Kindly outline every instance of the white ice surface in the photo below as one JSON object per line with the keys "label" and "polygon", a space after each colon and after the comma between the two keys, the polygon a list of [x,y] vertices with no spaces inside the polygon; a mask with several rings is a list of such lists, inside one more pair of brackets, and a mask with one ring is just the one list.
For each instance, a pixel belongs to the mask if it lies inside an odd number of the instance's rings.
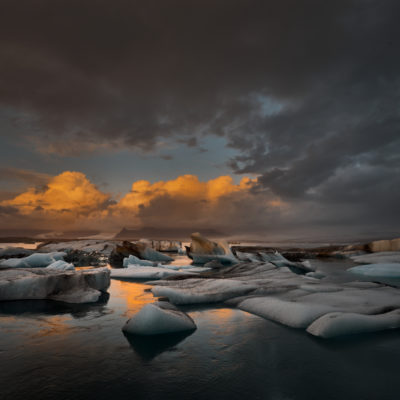
{"label": "white ice surface", "polygon": [[160,267],[154,267],[135,265],[130,265],[126,268],[117,268],[111,269],[111,278],[140,279],[162,279],[166,278],[170,276],[176,276],[194,274],[190,272],[181,272],[174,270],[166,268]]}
{"label": "white ice surface", "polygon": [[46,269],[56,270],[61,271],[71,270],[75,270],[74,264],[68,263],[62,260],[57,260],[59,261],[55,261],[46,267]]}
{"label": "white ice surface", "polygon": [[396,278],[400,279],[400,263],[382,263],[380,264],[370,264],[353,267],[348,269],[348,271],[354,274],[360,275],[373,278]]}
{"label": "white ice surface", "polygon": [[15,300],[24,300],[49,299],[75,303],[97,301],[102,291],[106,291],[110,283],[110,273],[108,268],[100,268],[78,271],[61,271],[53,269],[43,268],[22,269],[12,269],[0,270],[0,301]]}
{"label": "white ice surface", "polygon": [[313,335],[325,338],[329,338],[337,336],[371,332],[396,328],[400,328],[400,309],[396,309],[396,310],[389,312],[376,315],[366,315],[354,313],[342,312],[335,312],[326,314],[314,321],[306,330]]}
{"label": "white ice surface", "polygon": [[371,282],[355,282],[336,283],[295,274],[285,267],[278,268],[270,263],[244,263],[217,270],[209,271],[207,278],[200,279],[192,278],[179,280],[154,282],[153,293],[156,297],[167,297],[173,304],[190,304],[224,302],[249,312],[292,327],[305,329],[317,319],[328,313],[341,312],[364,315],[377,315],[400,307],[400,290],[396,288]]}
{"label": "white ice surface", "polygon": [[180,284],[177,280],[175,283],[175,287],[161,286],[156,286],[151,289],[155,297],[166,297],[174,304],[214,303],[223,301],[228,299],[246,294],[255,289],[255,285],[245,283],[240,281],[225,279],[188,279],[184,281],[179,281],[185,283],[183,288],[179,288]]}
{"label": "white ice surface", "polygon": [[52,252],[50,253],[34,253],[29,256],[21,258],[12,258],[5,260],[1,261],[0,265],[1,267],[16,268],[32,268],[45,267],[58,260],[63,260],[67,253],[61,252]]}
{"label": "white ice surface", "polygon": [[129,257],[125,257],[123,260],[123,267],[127,267],[130,265],[153,266],[154,264],[154,262],[146,260],[142,260],[137,257],[133,255],[129,255]]}
{"label": "white ice surface", "polygon": [[153,304],[147,304],[137,313],[130,319],[126,323],[122,329],[127,333],[139,335],[152,335],[167,334],[177,332],[192,330],[196,329],[196,326],[193,320],[185,313],[173,307],[163,307],[161,302]]}
{"label": "white ice surface", "polygon": [[400,263],[400,252],[390,251],[386,252],[383,252],[373,253],[356,256],[352,256],[351,259],[356,262],[358,263],[367,264],[375,264]]}
{"label": "white ice surface", "polygon": [[332,307],[328,305],[309,303],[303,303],[291,301],[286,301],[271,297],[263,297],[261,298],[250,298],[240,303],[239,308],[243,310],[294,328],[305,328],[317,318],[329,312],[333,311]]}

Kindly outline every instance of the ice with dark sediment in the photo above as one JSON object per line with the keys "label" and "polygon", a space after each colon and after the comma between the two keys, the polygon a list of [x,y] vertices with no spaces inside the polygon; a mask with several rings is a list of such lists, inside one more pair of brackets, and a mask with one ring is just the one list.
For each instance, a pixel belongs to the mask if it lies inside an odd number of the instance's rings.
{"label": "ice with dark sediment", "polygon": [[126,322],[122,329],[125,333],[137,335],[156,335],[176,333],[176,332],[191,331],[196,329],[196,325],[190,316],[179,310],[173,305],[167,302],[160,301],[154,303],[145,305],[142,309]]}
{"label": "ice with dark sediment", "polygon": [[228,244],[224,241],[220,241],[216,242],[209,240],[198,233],[193,233],[191,236],[191,244],[187,252],[188,256],[193,259],[194,264],[205,264],[212,261],[217,261],[223,264],[228,265],[235,264],[239,261],[234,255],[231,250]]}
{"label": "ice with dark sediment", "polygon": [[[174,304],[224,303],[291,327],[306,329],[313,335],[325,337],[387,329],[397,326],[397,312],[400,308],[400,290],[396,288],[374,282],[362,282],[356,281],[343,283],[325,282],[325,279],[315,279],[308,276],[297,274],[287,267],[278,267],[270,262],[241,262],[236,265],[203,272],[199,278],[193,277],[177,280],[162,280],[153,282],[152,293],[157,297],[165,297]],[[329,315],[339,315],[335,327],[321,318]],[[388,311],[394,314],[387,315]]]}
{"label": "ice with dark sediment", "polygon": [[12,268],[8,269],[0,270],[0,301],[19,300],[41,300],[45,299],[62,301],[72,303],[77,303],[94,302],[98,300],[102,292],[106,291],[110,283],[110,272],[108,268],[97,268],[80,271],[70,270],[63,270],[44,268]]}

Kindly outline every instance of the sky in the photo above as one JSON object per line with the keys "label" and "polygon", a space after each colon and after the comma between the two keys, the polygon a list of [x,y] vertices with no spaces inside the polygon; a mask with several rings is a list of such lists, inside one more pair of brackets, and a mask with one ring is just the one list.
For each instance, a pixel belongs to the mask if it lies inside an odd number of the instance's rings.
{"label": "sky", "polygon": [[400,23],[400,2],[393,0],[339,0],[328,2],[316,0],[187,0],[183,1],[89,0],[1,0],[0,5],[0,227],[60,230],[89,229],[117,231],[123,227],[193,227],[193,231],[212,227],[229,235],[269,237],[386,236],[400,232]]}

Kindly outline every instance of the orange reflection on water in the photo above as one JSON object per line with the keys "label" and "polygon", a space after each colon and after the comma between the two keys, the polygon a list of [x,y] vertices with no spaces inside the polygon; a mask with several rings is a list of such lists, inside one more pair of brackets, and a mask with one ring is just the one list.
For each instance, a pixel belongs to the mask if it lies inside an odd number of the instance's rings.
{"label": "orange reflection on water", "polygon": [[144,290],[152,288],[150,285],[141,284],[125,281],[117,280],[113,279],[112,282],[112,286],[110,290],[112,291],[112,299],[114,300],[118,299],[123,301],[126,305],[126,307],[129,312],[134,311],[138,311],[146,304],[154,302],[155,300],[152,293]]}
{"label": "orange reflection on water", "polygon": [[69,333],[77,328],[68,324],[68,322],[71,318],[68,316],[63,315],[63,316],[56,315],[54,316],[47,316],[43,318],[35,318],[35,323],[38,325],[39,331],[34,334],[33,337],[44,337],[54,335],[64,335]]}

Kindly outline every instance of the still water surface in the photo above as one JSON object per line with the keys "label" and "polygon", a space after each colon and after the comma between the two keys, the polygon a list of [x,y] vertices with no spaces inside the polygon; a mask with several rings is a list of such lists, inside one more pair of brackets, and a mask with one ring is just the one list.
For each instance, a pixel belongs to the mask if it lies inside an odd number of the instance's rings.
{"label": "still water surface", "polygon": [[[154,300],[152,294],[146,291],[150,287],[141,283],[112,280],[109,292],[99,303],[90,305],[72,305],[47,301],[0,302],[0,400],[34,399],[158,399],[271,399],[275,400],[346,399],[363,399],[398,400],[400,391],[400,330],[327,341],[315,338],[300,330],[291,329],[238,310],[226,308],[184,307],[199,327],[191,336],[179,335],[156,340],[133,340],[124,336],[121,329],[126,320],[145,304]],[[332,272],[331,280],[344,280],[343,272],[348,266],[339,261],[322,265],[320,269]]]}

